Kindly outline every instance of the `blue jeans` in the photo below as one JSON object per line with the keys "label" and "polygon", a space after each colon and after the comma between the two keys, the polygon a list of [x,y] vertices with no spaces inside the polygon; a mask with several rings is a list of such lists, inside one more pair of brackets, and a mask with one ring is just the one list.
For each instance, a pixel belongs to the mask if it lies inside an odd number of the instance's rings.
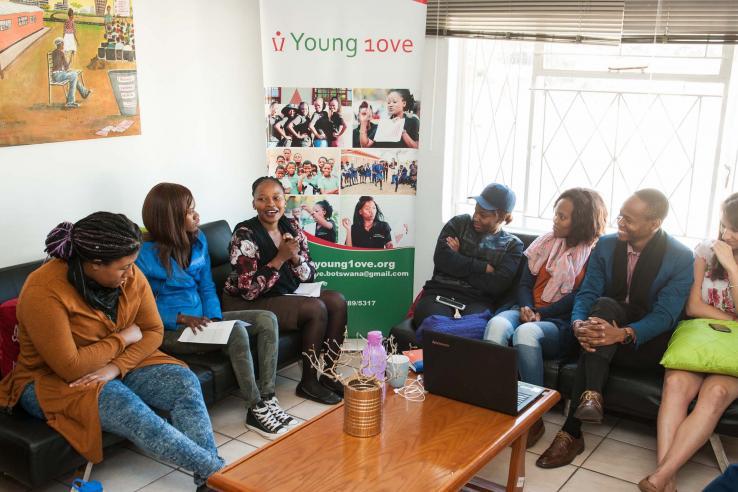
{"label": "blue jeans", "polygon": [[512,339],[512,344],[517,350],[517,357],[520,376],[522,381],[541,386],[543,385],[543,357],[554,358],[559,350],[559,332],[556,324],[548,321],[529,322],[521,324],[519,317],[519,310],[515,309],[502,312],[493,317],[488,323],[485,330],[484,339],[498,344],[507,346]]}
{"label": "blue jeans", "polygon": [[[169,462],[193,472],[196,486],[202,485],[208,477],[223,467],[225,462],[218,454],[208,413],[204,403],[199,382],[193,372],[184,367],[170,364],[143,367],[130,372],[122,379],[115,379],[105,384],[98,398],[98,406],[102,429],[125,438],[158,459]],[[46,420],[36,397],[34,384],[30,383],[23,391],[19,403],[27,412],[37,418]],[[171,425],[152,410],[150,406],[170,413]]]}
{"label": "blue jeans", "polygon": [[71,104],[75,103],[75,90],[79,91],[81,96],[85,97],[89,94],[89,90],[85,88],[81,81],[77,79],[79,76],[78,71],[70,70],[68,71],[57,71],[52,73],[52,79],[56,82],[62,82],[67,81],[69,82],[67,94],[67,104]]}

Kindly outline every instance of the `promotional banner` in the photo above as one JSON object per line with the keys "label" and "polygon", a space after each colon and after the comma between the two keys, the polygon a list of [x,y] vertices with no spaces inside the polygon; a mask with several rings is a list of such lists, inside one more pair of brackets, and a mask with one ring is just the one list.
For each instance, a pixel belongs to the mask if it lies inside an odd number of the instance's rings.
{"label": "promotional banner", "polygon": [[325,288],[339,291],[347,298],[349,313],[349,336],[365,335],[370,329],[386,332],[403,319],[412,300],[415,229],[414,213],[421,125],[420,74],[425,32],[426,1],[411,0],[379,0],[368,4],[354,0],[326,0],[309,9],[299,0],[262,0],[260,4],[266,116],[267,174],[280,180],[289,196],[285,213],[299,220],[310,241],[310,252],[319,269],[316,281],[323,282]]}

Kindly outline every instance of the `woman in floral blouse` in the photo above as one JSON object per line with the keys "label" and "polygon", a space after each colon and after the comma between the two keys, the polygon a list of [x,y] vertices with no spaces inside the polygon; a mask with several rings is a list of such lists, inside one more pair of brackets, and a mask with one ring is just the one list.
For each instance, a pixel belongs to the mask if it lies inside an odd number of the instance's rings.
{"label": "woman in floral blouse", "polygon": [[[223,309],[228,310],[263,309],[271,311],[278,317],[280,330],[298,330],[302,331],[303,371],[302,378],[296,389],[297,396],[326,404],[335,404],[339,402],[343,393],[341,385],[323,376],[318,380],[316,371],[309,362],[307,355],[313,350],[317,352],[326,346],[335,351],[342,343],[347,317],[346,301],[339,292],[323,290],[319,298],[284,295],[293,293],[301,282],[313,282],[317,268],[309,256],[307,239],[296,220],[285,217],[285,194],[281,183],[275,178],[261,177],[252,184],[253,200],[252,204],[258,215],[237,225],[232,236],[230,247],[230,258],[232,270],[226,281],[223,298]],[[326,351],[325,363],[331,365],[335,359]]]}
{"label": "woman in floral blouse", "polygon": [[[657,423],[657,453],[658,465],[655,471],[639,483],[639,488],[644,491],[675,491],[675,478],[678,471],[709,438],[726,408],[738,397],[738,378],[729,375],[700,373],[681,370],[667,369],[664,378],[662,396]],[[738,192],[729,196],[722,204],[718,239],[704,241],[695,247],[694,281],[686,306],[686,314],[690,317],[714,320],[735,321],[737,317],[734,300],[738,294]],[[696,397],[696,403],[691,413],[688,408]]]}

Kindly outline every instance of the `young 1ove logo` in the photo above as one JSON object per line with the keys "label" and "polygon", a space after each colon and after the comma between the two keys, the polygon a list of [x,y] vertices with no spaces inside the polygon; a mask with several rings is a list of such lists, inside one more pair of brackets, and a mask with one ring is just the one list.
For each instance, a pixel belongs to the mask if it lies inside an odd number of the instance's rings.
{"label": "young 1ove logo", "polygon": [[349,58],[355,57],[360,51],[366,53],[412,53],[414,49],[414,43],[412,39],[406,38],[402,39],[382,38],[367,38],[363,40],[363,50],[359,47],[358,39],[354,37],[345,38],[341,37],[311,36],[304,32],[296,33],[292,32],[285,34],[277,30],[275,34],[271,39],[274,52],[282,52],[291,49],[298,52],[323,52],[337,54],[343,54]]}

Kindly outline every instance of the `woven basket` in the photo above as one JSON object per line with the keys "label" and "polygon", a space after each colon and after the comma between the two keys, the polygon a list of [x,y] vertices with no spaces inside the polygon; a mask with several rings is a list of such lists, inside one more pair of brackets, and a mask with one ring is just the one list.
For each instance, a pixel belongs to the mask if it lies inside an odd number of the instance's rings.
{"label": "woven basket", "polygon": [[362,381],[354,378],[346,384],[344,390],[344,432],[355,437],[369,437],[380,433],[382,424],[382,384],[376,380]]}

